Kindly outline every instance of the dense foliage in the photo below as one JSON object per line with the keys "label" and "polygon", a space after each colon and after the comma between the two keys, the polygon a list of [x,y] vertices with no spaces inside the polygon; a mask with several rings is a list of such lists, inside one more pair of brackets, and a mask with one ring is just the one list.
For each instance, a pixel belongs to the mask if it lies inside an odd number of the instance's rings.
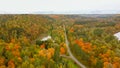
{"label": "dense foliage", "polygon": [[[0,68],[80,68],[74,61],[69,58],[69,54],[68,54],[66,45],[65,40],[65,32],[62,25],[66,25],[68,40],[70,44],[69,46],[71,50],[73,55],[83,64],[88,68],[120,68],[120,42],[117,38],[113,36],[113,34],[120,31],[120,15],[97,15],[99,16],[93,15],[0,15]],[[49,34],[52,38],[50,39],[45,41],[41,41],[42,38],[48,36]]]}

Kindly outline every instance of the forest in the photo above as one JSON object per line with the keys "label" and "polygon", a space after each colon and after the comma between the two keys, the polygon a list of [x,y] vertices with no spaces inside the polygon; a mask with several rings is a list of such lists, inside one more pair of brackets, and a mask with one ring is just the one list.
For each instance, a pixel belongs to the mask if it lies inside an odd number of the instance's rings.
{"label": "forest", "polygon": [[[120,15],[118,14],[103,14],[99,15],[93,14],[89,15],[80,14],[82,15],[64,15],[40,14],[42,15],[36,14],[38,15],[32,14],[21,14],[23,15],[16,14],[10,15],[5,14],[7,15],[2,14],[4,15],[0,15],[0,68],[120,68],[120,42],[117,37],[114,36],[115,33],[120,32]],[[51,38],[42,40],[42,39],[46,37],[48,36]]]}

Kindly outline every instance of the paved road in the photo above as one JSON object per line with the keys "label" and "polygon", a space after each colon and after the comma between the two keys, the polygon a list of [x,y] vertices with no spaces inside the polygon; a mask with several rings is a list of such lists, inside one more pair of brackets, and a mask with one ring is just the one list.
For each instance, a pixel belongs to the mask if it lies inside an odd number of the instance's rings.
{"label": "paved road", "polygon": [[[77,64],[82,68],[87,68],[85,66],[74,57],[69,47],[69,42],[67,38],[66,29],[64,24],[63,27],[63,28],[65,32],[65,40],[66,46],[69,54],[69,59],[70,57],[75,63],[76,61],[76,65]],[[31,42],[34,43],[35,43],[35,41],[41,38],[41,34],[38,38]],[[68,57],[68,56],[64,56],[64,57]]]}
{"label": "paved road", "polygon": [[75,62],[77,63],[75,64],[77,64],[82,68],[86,68],[85,65],[84,65],[75,58],[71,52],[70,48],[69,47],[69,42],[67,38],[66,29],[64,24],[63,27],[63,28],[65,32],[65,41],[68,52],[71,59]]}

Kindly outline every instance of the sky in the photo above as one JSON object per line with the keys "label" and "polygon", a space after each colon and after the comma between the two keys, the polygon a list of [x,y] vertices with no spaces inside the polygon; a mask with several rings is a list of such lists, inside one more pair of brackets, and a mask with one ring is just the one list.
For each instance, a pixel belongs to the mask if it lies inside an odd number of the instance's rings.
{"label": "sky", "polygon": [[0,0],[0,12],[33,12],[44,11],[42,12],[47,11],[61,12],[68,11],[86,11],[84,12],[90,11],[105,10],[109,10],[120,11],[120,0]]}

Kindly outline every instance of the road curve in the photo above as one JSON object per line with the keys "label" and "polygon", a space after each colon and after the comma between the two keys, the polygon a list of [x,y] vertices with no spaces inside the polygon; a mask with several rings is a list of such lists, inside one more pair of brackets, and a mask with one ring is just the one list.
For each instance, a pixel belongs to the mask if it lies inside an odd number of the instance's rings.
{"label": "road curve", "polygon": [[76,62],[76,64],[77,64],[82,68],[86,68],[85,65],[84,65],[75,58],[71,52],[70,48],[69,47],[69,42],[67,38],[66,29],[64,24],[63,27],[63,28],[65,32],[65,41],[66,45],[69,55],[74,62]]}

